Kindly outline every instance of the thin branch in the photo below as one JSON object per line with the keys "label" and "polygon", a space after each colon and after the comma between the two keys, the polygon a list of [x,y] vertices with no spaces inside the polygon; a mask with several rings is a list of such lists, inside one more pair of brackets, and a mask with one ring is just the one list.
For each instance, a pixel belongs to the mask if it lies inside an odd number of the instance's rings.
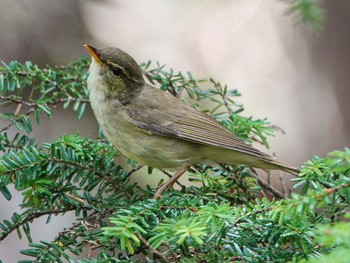
{"label": "thin branch", "polygon": [[[39,78],[36,74],[32,74],[28,72],[24,71],[15,71],[14,74],[24,77]],[[46,77],[44,80],[44,82],[48,83],[55,87],[59,87],[59,84],[58,86],[57,82],[51,80]],[[41,70],[44,72],[47,70],[45,69]]]}
{"label": "thin branch", "polygon": [[8,235],[26,223],[45,215],[54,214],[64,213],[76,209],[76,207],[70,207],[72,208],[67,208],[48,210],[46,211],[34,212],[28,215],[18,222],[16,223],[7,230],[3,232],[2,233],[0,236],[0,241],[4,240]]}
{"label": "thin branch", "polygon": [[11,101],[18,104],[23,104],[30,107],[34,107],[37,106],[37,103],[33,103],[29,102],[16,98],[13,96],[6,96],[0,95],[0,99],[7,101]]}
{"label": "thin branch", "polygon": [[[81,237],[81,233],[75,231],[75,229],[81,227],[79,226],[84,226],[85,229],[93,228],[95,229],[99,225],[98,221],[113,213],[114,209],[115,208],[110,208],[112,209],[107,209],[102,212],[96,211],[89,215],[86,219],[82,221],[77,223],[73,223],[71,227],[67,228],[60,232],[58,234],[50,244],[48,244],[46,248],[42,251],[41,255],[45,255],[45,253],[49,251],[52,247],[51,243],[52,244],[54,244],[58,243],[61,238],[65,235],[69,233],[75,233],[74,236],[70,236],[69,240],[72,240],[69,242],[65,242],[63,247],[60,248],[66,247],[73,243],[80,235]],[[41,262],[41,256],[38,256],[34,262]]]}
{"label": "thin branch", "polygon": [[259,139],[258,139],[256,135],[251,135],[253,136],[249,136],[249,139],[254,142],[261,144],[259,145],[264,145],[264,143]]}
{"label": "thin branch", "polygon": [[[51,157],[46,160],[51,160],[56,162],[61,163],[79,168],[79,169],[88,171],[107,181],[109,183],[120,190],[121,185],[120,184],[116,185],[117,182],[118,184],[117,180],[113,180],[112,174],[105,174],[101,172],[95,170],[85,165],[79,164],[81,163],[76,163]],[[130,193],[124,189],[123,190],[123,191],[127,197],[131,197]]]}
{"label": "thin branch", "polygon": [[6,148],[10,148],[11,150],[11,148],[19,150],[23,150],[23,146],[16,145],[5,143],[3,143],[3,146]]}
{"label": "thin branch", "polygon": [[257,173],[253,168],[250,168],[251,173],[252,171],[252,176],[257,179],[258,183],[264,188],[273,194],[277,197],[283,199],[286,197],[281,192],[276,189],[270,184],[269,184],[260,178]]}
{"label": "thin branch", "polygon": [[[180,189],[185,189],[186,187],[186,186],[182,184],[178,181],[174,182],[179,186],[182,188]],[[164,170],[161,170],[162,172],[170,178],[173,176],[173,175],[168,172]]]}
{"label": "thin branch", "polygon": [[[5,131],[7,130],[17,122],[19,122],[17,121],[21,118],[17,118],[17,119],[11,121],[10,123],[0,130],[0,133]],[[29,110],[23,115],[28,116],[35,111],[36,107],[33,107],[29,109]]]}
{"label": "thin branch", "polygon": [[147,240],[142,237],[139,233],[136,234],[137,236],[144,245],[160,258],[164,261],[162,262],[170,262],[168,258],[161,252],[150,245]]}
{"label": "thin branch", "polygon": [[279,178],[282,186],[283,194],[285,197],[286,198],[288,196],[287,189],[285,182],[285,181],[282,176],[282,175],[281,171],[279,174]]}
{"label": "thin branch", "polygon": [[279,131],[283,134],[287,134],[285,133],[287,132],[280,127],[276,125],[270,125],[266,127],[269,128],[273,129],[277,131]]}
{"label": "thin branch", "polygon": [[55,99],[55,100],[40,104],[40,103],[29,102],[21,99],[16,98],[13,96],[6,96],[0,95],[0,99],[8,101],[11,101],[18,104],[23,104],[30,107],[36,107],[39,105],[43,105],[47,106],[48,105],[52,105],[54,106],[60,103],[64,103],[68,101],[72,102],[79,101],[86,103],[90,103],[89,99],[81,98],[75,98],[66,94],[68,95],[67,98],[63,98]]}
{"label": "thin branch", "polygon": [[[66,165],[75,167],[81,169],[79,170],[84,170],[94,174],[103,179],[112,185],[120,190],[121,186],[120,184],[117,185],[115,184],[119,182],[117,180],[113,180],[113,174],[105,174],[101,172],[95,170],[89,167],[90,166],[83,165],[79,163],[71,162],[66,160],[58,159],[50,156],[45,159],[45,161],[53,161],[51,162],[61,163]],[[2,172],[2,175],[13,174],[17,173],[16,172],[24,170],[28,168],[39,164],[41,160],[37,161],[27,165],[24,165],[15,169],[9,170]],[[130,193],[124,189],[123,190],[123,191],[127,197],[131,197]]]}
{"label": "thin branch", "polygon": [[142,167],[143,169],[143,165],[140,165],[136,167],[131,170],[126,174],[125,178],[128,178],[132,175],[137,171],[141,169]]}
{"label": "thin branch", "polygon": [[223,101],[224,105],[226,108],[229,114],[229,116],[232,116],[233,115],[233,111],[232,108],[231,108],[229,103],[225,94],[222,93],[224,92],[220,92],[220,95]]}
{"label": "thin branch", "polygon": [[[72,102],[79,101],[86,103],[90,103],[91,102],[87,99],[81,98],[74,98],[70,96],[66,98],[62,98],[54,100],[50,102],[42,103],[44,104],[30,102],[15,98],[12,96],[4,96],[0,95],[0,99],[13,102],[19,105],[25,105],[31,108],[23,115],[28,116],[34,112],[39,106],[39,105],[50,106],[55,106],[59,104],[60,103],[64,103],[68,101]],[[0,132],[3,132],[7,130],[17,122],[18,122],[21,117],[19,114],[18,107],[14,115],[18,118],[13,119],[10,123],[0,130]]]}
{"label": "thin branch", "polygon": [[97,221],[106,217],[107,216],[112,214],[115,210],[115,208],[111,208],[103,211],[104,212],[96,211],[94,212],[90,215],[84,220],[77,223],[73,223],[69,228],[65,228],[63,231],[59,232],[54,241],[55,242],[59,241],[60,238],[66,234],[72,232],[74,229],[83,225],[85,229],[92,229],[90,228],[96,229],[99,225]]}
{"label": "thin branch", "polygon": [[169,87],[168,89],[169,93],[178,98],[181,98],[182,89],[176,90],[176,88],[174,86],[172,81],[169,82]]}
{"label": "thin branch", "polygon": [[262,194],[264,198],[267,198],[268,197],[266,193],[266,189],[262,188],[261,191]]}

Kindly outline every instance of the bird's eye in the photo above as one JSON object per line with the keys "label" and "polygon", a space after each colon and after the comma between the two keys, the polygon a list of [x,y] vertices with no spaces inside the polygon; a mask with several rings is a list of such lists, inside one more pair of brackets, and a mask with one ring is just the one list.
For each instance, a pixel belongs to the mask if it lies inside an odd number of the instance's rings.
{"label": "bird's eye", "polygon": [[121,76],[122,74],[122,70],[120,68],[116,67],[111,69],[114,75],[117,76]]}

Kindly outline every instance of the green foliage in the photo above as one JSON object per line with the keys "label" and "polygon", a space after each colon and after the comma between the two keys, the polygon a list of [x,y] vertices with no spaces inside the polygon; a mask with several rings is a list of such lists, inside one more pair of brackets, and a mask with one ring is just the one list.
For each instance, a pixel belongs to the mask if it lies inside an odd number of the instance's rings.
{"label": "green foliage", "polygon": [[317,32],[318,31],[324,26],[325,18],[325,10],[320,6],[319,1],[315,0],[292,0],[290,1],[289,2],[290,6],[287,12],[289,14],[290,14],[294,15],[297,20],[303,22],[308,25],[311,29]]}
{"label": "green foliage", "polygon": [[78,112],[78,118],[82,117],[87,102],[88,104],[88,91],[85,84],[87,77],[86,67],[88,66],[89,60],[85,58],[64,67],[48,67],[42,70],[30,62],[27,62],[23,64],[13,61],[8,64],[3,63],[3,65],[0,69],[2,73],[0,79],[0,99],[3,99],[3,104],[14,103],[18,106],[13,113],[0,113],[2,118],[8,120],[9,124],[0,130],[2,132],[14,125],[19,130],[23,129],[28,133],[32,131],[31,121],[29,116],[34,115],[36,122],[40,124],[41,116],[41,112],[50,118],[52,117],[52,108],[58,104],[63,104],[64,108],[68,108],[72,103],[74,110]]}
{"label": "green foliage", "polygon": [[[295,188],[300,189],[301,194],[293,193],[289,196],[257,177],[255,171],[244,166],[210,165],[196,165],[189,169],[190,179],[194,184],[177,191],[168,189],[158,201],[153,198],[155,190],[149,187],[143,188],[131,183],[129,179],[140,167],[131,162],[123,167],[114,162],[118,152],[102,136],[94,139],[80,137],[78,134],[64,135],[53,141],[39,145],[30,137],[34,121],[39,123],[43,115],[54,119],[52,108],[61,106],[65,109],[72,105],[79,118],[84,117],[85,105],[89,103],[86,82],[88,59],[82,59],[64,67],[49,67],[42,69],[29,63],[12,62],[0,68],[0,100],[7,105],[6,112],[1,114],[2,122],[0,137],[0,188],[3,198],[10,202],[14,193],[22,195],[21,210],[1,222],[0,242],[15,230],[20,238],[28,239],[28,248],[20,251],[27,259],[21,262],[55,262],[72,261],[75,254],[84,259],[77,262],[305,262],[342,261],[349,253],[349,223],[345,214],[349,212],[350,194],[350,150],[334,151],[325,158],[315,157],[302,166],[299,176],[293,179]],[[237,90],[232,90],[212,78],[197,80],[189,73],[175,72],[157,64],[154,68],[149,62],[141,65],[146,77],[155,84],[179,97],[184,90],[189,96],[184,102],[199,108],[202,101],[212,101],[211,108],[203,110],[210,114],[248,143],[256,142],[268,146],[267,138],[279,129],[266,121],[240,115],[244,109],[236,100],[240,95]],[[45,216],[49,225],[52,216],[69,212],[74,210],[76,221],[68,228],[63,230],[52,240],[33,241],[30,227],[33,220]],[[268,194],[270,199],[261,197]]]}

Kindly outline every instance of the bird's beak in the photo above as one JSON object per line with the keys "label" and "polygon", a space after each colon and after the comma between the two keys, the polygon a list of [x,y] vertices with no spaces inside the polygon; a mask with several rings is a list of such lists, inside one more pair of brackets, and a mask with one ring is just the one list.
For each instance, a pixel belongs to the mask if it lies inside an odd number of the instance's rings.
{"label": "bird's beak", "polygon": [[98,50],[95,48],[89,45],[85,44],[84,45],[84,46],[90,54],[95,60],[97,63],[101,64],[102,62],[100,58],[100,54]]}

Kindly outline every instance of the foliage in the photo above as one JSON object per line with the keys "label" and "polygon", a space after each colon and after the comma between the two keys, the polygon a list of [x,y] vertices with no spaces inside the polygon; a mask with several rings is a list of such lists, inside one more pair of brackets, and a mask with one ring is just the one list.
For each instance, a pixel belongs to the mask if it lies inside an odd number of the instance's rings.
{"label": "foliage", "polygon": [[288,5],[290,5],[287,11],[287,14],[292,14],[296,20],[297,21],[303,22],[307,25],[314,31],[319,31],[324,27],[326,13],[324,9],[320,6],[319,1],[315,0],[291,0],[287,2],[290,4]]}
{"label": "foliage", "polygon": [[[48,67],[42,70],[28,62],[24,64],[12,62],[0,68],[0,98],[3,104],[8,104],[7,113],[1,113],[2,123],[0,137],[0,190],[6,200],[11,201],[14,190],[22,195],[21,211],[0,223],[0,241],[16,230],[20,239],[24,234],[28,241],[28,248],[21,251],[23,255],[34,258],[36,262],[71,261],[74,254],[84,258],[78,262],[128,262],[132,261],[161,262],[287,262],[319,262],[333,259],[340,263],[350,251],[349,242],[350,225],[343,214],[349,213],[350,191],[350,150],[334,151],[326,158],[315,157],[302,166],[299,177],[293,179],[295,188],[300,188],[301,194],[293,193],[288,196],[257,176],[255,171],[244,166],[208,165],[197,165],[189,169],[191,181],[197,183],[177,191],[168,190],[158,201],[153,199],[154,189],[147,187],[143,189],[128,180],[140,167],[133,164],[122,167],[113,161],[118,152],[102,137],[94,139],[82,138],[78,134],[66,135],[38,146],[30,135],[34,122],[40,123],[43,115],[54,119],[52,109],[60,104],[65,108],[72,107],[77,113],[78,118],[82,118],[88,99],[86,83],[88,59],[81,59],[64,67]],[[249,143],[255,142],[268,146],[267,137],[273,135],[277,128],[266,121],[242,116],[243,106],[236,102],[239,92],[228,88],[212,78],[197,80],[189,73],[174,72],[158,64],[153,68],[151,61],[141,65],[148,80],[179,97],[184,91],[190,96],[185,102],[197,108],[202,101],[212,101],[213,108],[204,110]],[[74,211],[77,220],[70,227],[59,232],[53,240],[32,241],[30,226],[33,220],[45,216],[49,225],[52,216]],[[30,258],[21,262],[33,262]],[[268,200],[264,195],[273,196]]]}

